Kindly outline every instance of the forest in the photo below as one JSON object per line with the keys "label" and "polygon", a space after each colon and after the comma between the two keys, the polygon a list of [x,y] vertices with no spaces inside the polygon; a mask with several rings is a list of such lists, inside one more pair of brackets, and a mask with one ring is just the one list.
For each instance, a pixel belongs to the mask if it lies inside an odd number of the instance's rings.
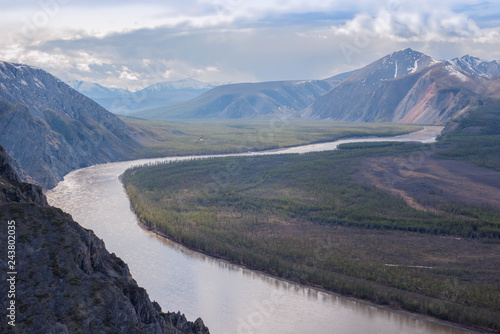
{"label": "forest", "polygon": [[[436,202],[437,210],[418,210],[408,205],[404,200],[375,187],[358,181],[355,176],[369,157],[393,156],[408,157],[414,152],[430,150],[427,143],[387,143],[348,144],[335,151],[305,154],[219,158],[160,164],[130,169],[124,175],[123,180],[134,210],[146,227],[196,250],[284,278],[397,308],[401,308],[474,327],[500,331],[500,210],[491,206],[449,201]],[[498,161],[498,108],[491,108],[477,115],[478,111],[472,111],[473,121],[466,117],[456,121],[455,129],[444,134],[432,152],[440,158],[467,160],[479,165],[495,168]]]}

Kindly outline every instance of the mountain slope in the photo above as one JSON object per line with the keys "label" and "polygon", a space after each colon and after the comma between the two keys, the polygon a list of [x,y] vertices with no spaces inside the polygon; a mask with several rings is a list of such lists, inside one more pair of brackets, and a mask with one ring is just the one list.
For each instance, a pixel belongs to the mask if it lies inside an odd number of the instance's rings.
{"label": "mountain slope", "polygon": [[108,110],[114,113],[126,115],[139,110],[162,107],[180,103],[196,97],[217,86],[215,84],[207,83],[192,79],[182,79],[184,80],[161,82],[156,83],[136,92],[120,89],[108,88],[96,83],[91,83],[80,81],[70,81],[68,84],[79,92],[92,99]]}
{"label": "mountain slope", "polygon": [[97,83],[93,83],[82,81],[73,80],[66,83],[72,88],[96,102],[107,110],[113,112],[116,105],[119,105],[121,101],[125,101],[129,100],[130,96],[133,93],[123,89],[118,89],[105,87]]}
{"label": "mountain slope", "polygon": [[[200,319],[193,323],[187,322],[185,317],[179,313],[162,313],[159,304],[151,302],[146,291],[138,286],[131,276],[127,265],[120,259],[106,250],[103,241],[97,238],[92,231],[84,229],[59,209],[48,206],[44,195],[39,187],[21,182],[11,165],[4,149],[0,145],[0,224],[3,231],[15,231],[15,247],[15,270],[18,274],[9,275],[9,279],[14,276],[15,299],[4,292],[0,297],[0,303],[5,311],[15,301],[13,312],[8,312],[12,317],[1,317],[0,326],[2,333],[176,333],[192,333],[203,334],[209,332]],[[3,254],[7,254],[7,238],[1,238],[0,245]]]}
{"label": "mountain slope", "polygon": [[329,119],[354,122],[391,122],[436,124],[445,122],[454,116],[463,113],[471,107],[493,102],[500,99],[500,61],[484,61],[474,57],[466,56],[448,61],[438,61],[422,53],[408,48],[390,54],[356,71],[317,81],[290,81],[236,84],[219,86],[189,101],[168,107],[144,110],[132,115],[139,117],[164,120],[189,119],[201,119],[266,118],[278,113],[309,119]]}
{"label": "mountain slope", "polygon": [[492,77],[500,75],[500,61],[496,60],[490,61],[486,61],[476,57],[466,55],[459,58],[455,58],[449,61],[452,65],[470,74],[480,76]]}
{"label": "mountain slope", "polygon": [[0,142],[36,182],[45,187],[55,186],[68,171],[94,164],[120,160],[130,156],[140,149],[141,145],[136,137],[122,121],[90,99],[79,93],[43,70],[24,65],[0,62]]}
{"label": "mountain slope", "polygon": [[317,98],[331,89],[338,81],[333,78],[327,80],[291,81],[283,81],[256,83],[246,83],[225,85],[219,86],[195,98],[183,103],[163,108],[151,109],[132,114],[139,117],[163,120],[182,119],[258,118],[271,116],[275,113],[284,113],[293,114],[307,106]]}
{"label": "mountain slope", "polygon": [[[329,119],[359,122],[379,122],[377,121],[408,123],[441,123],[462,112],[472,105],[477,105],[483,103],[489,99],[488,94],[492,96],[498,93],[497,84],[486,78],[474,76],[460,69],[445,61],[436,61],[422,53],[410,49],[406,49],[391,54],[359,70],[302,111],[302,117],[317,119]],[[489,91],[489,87],[496,87],[493,92]]]}

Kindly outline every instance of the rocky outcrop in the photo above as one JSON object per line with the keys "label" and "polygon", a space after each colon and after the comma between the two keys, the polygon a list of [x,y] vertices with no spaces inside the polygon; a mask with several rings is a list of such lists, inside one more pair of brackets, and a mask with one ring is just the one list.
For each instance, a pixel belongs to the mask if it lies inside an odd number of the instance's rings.
{"label": "rocky outcrop", "polygon": [[127,159],[140,149],[141,145],[138,139],[121,120],[94,102],[43,70],[20,64],[13,64],[0,61],[0,143],[9,153],[38,184],[46,188],[54,187],[69,171],[95,164]]}
{"label": "rocky outcrop", "polygon": [[[71,216],[58,209],[48,206],[40,187],[20,182],[4,149],[0,147],[0,224],[4,237],[9,226],[15,226],[15,242],[9,245],[15,245],[15,265],[8,271],[16,271],[15,280],[8,284],[15,295],[14,299],[6,293],[0,295],[1,306],[4,311],[14,302],[14,318],[3,316],[0,322],[2,333],[188,333],[204,334],[209,332],[200,319],[190,323],[181,313],[163,313],[159,305],[149,299],[147,292],[136,284],[129,271],[128,267],[121,259],[107,251],[103,242],[90,230],[86,230],[72,220]],[[0,252],[7,255],[7,238],[0,238]]]}

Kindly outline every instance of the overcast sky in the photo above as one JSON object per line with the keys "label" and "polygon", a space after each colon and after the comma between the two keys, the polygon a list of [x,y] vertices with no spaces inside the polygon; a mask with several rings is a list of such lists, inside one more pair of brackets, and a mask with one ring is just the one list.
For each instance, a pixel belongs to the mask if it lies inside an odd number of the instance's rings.
{"label": "overcast sky", "polygon": [[437,59],[448,59],[468,54],[489,60],[500,59],[500,5],[498,1],[445,1],[429,0],[407,1],[379,1],[357,0],[346,1],[310,0],[214,0],[155,1],[69,0],[8,1],[0,0],[0,60],[30,64],[44,69],[64,80],[82,80],[134,90],[156,82],[192,78],[208,82],[246,82],[301,79],[321,79],[363,66],[393,51],[409,47],[427,54]]}

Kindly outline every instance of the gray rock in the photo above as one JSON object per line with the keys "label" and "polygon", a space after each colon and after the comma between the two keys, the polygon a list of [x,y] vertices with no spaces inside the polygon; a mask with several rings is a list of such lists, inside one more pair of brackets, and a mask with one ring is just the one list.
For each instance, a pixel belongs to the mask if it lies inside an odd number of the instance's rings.
{"label": "gray rock", "polygon": [[[107,251],[103,241],[96,237],[92,231],[82,228],[67,214],[58,209],[48,206],[40,187],[20,182],[4,149],[0,147],[0,229],[7,232],[8,221],[15,221],[15,255],[16,263],[15,304],[16,310],[15,327],[10,326],[5,315],[0,321],[0,332],[5,333],[137,333],[192,333],[205,334],[210,332],[200,319],[190,323],[181,313],[162,313],[160,306],[150,300],[146,290],[138,286],[130,274],[128,266],[119,258]],[[7,292],[0,295],[0,307],[5,310],[10,302]],[[0,252],[7,255],[7,238],[0,238]]]}
{"label": "gray rock", "polygon": [[140,149],[141,145],[138,139],[121,120],[90,99],[79,93],[45,71],[25,65],[0,62],[0,143],[31,177],[33,181],[46,188],[54,187],[69,171],[95,164],[115,161],[128,158]]}

